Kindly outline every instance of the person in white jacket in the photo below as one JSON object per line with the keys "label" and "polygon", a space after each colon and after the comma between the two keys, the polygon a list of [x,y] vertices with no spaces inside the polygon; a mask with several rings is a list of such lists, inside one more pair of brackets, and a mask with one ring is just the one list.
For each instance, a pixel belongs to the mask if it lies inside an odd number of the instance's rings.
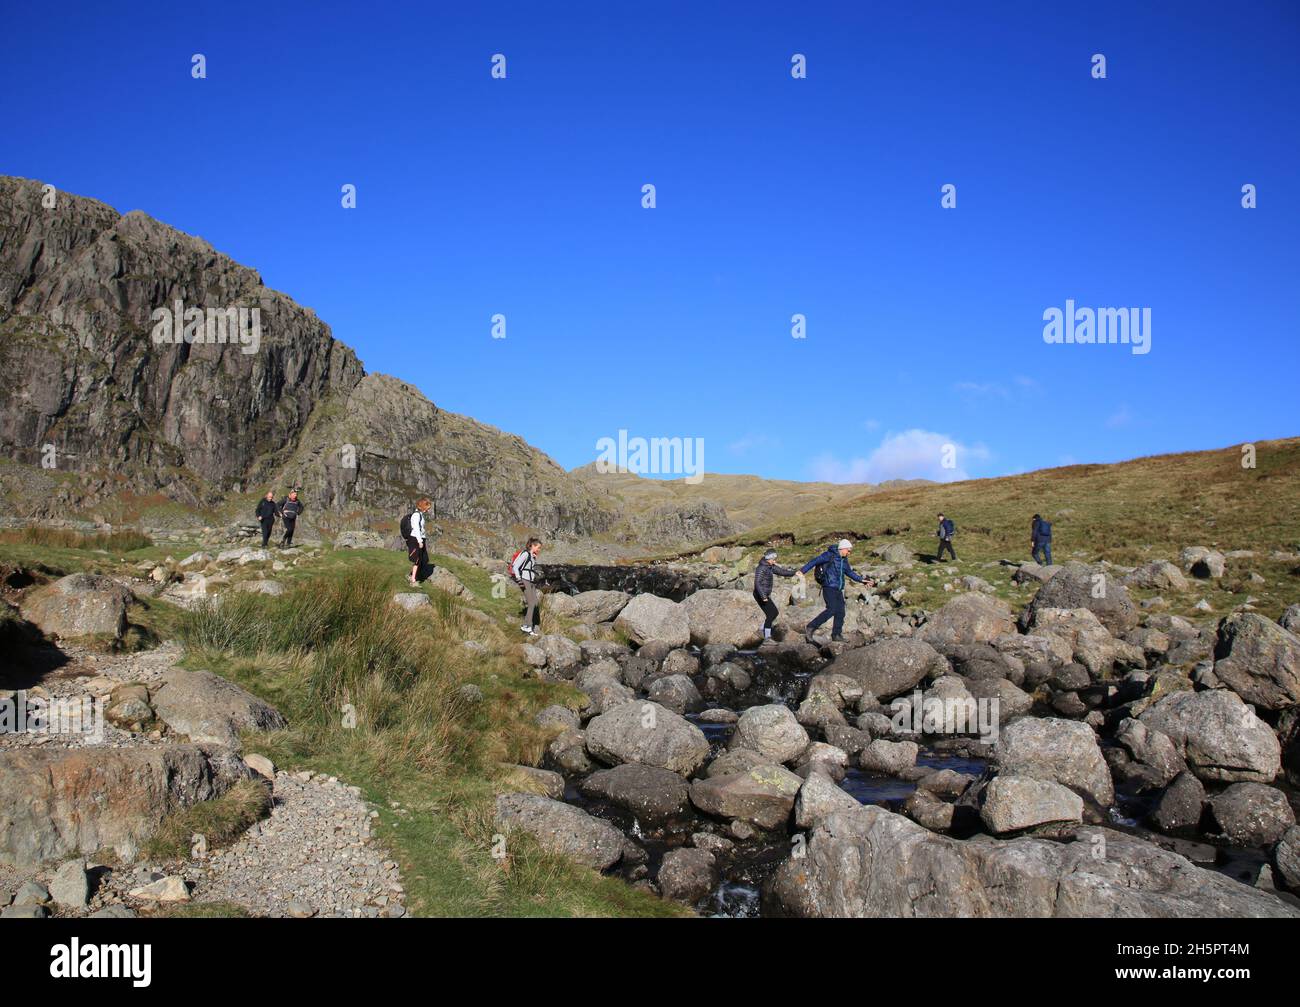
{"label": "person in white jacket", "polygon": [[418,577],[422,569],[426,567],[428,562],[424,516],[431,506],[431,500],[421,497],[410,517],[410,534],[405,540],[408,550],[408,556],[413,566],[408,580],[412,587],[418,586]]}
{"label": "person in white jacket", "polygon": [[524,549],[519,552],[512,563],[511,570],[512,577],[521,589],[526,609],[524,624],[520,627],[523,632],[531,635],[537,631],[539,620],[539,596],[535,585],[537,574],[535,561],[541,547],[541,541],[536,538],[530,538]]}

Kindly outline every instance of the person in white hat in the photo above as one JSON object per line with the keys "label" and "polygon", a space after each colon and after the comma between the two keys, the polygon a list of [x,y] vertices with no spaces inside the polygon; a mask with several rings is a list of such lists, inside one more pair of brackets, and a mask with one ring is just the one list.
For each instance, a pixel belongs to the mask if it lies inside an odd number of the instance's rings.
{"label": "person in white hat", "polygon": [[805,639],[815,644],[814,632],[829,619],[833,619],[831,640],[838,641],[843,639],[842,633],[845,614],[843,587],[845,576],[859,583],[868,582],[853,570],[847,558],[853,547],[853,542],[843,538],[838,544],[808,561],[801,569],[801,574],[816,568],[815,577],[822,589],[826,609],[807,624],[804,633]]}

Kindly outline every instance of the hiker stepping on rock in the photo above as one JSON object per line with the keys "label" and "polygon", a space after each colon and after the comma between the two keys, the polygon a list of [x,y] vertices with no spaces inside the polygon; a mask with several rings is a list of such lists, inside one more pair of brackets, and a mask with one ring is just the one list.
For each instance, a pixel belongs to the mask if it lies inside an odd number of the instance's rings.
{"label": "hiker stepping on rock", "polygon": [[765,641],[772,639],[773,625],[780,611],[771,599],[773,576],[793,577],[799,573],[796,569],[776,565],[777,551],[769,548],[763,555],[754,573],[754,585],[753,596],[766,617],[763,626],[763,637]]}
{"label": "hiker stepping on rock", "polygon": [[533,635],[538,631],[540,619],[539,597],[536,587],[536,559],[541,547],[541,541],[536,538],[530,538],[523,549],[515,553],[509,564],[510,577],[521,589],[525,610],[524,622],[520,628],[525,634]]}
{"label": "hiker stepping on rock", "polygon": [[849,563],[847,558],[853,547],[852,542],[843,538],[836,547],[830,548],[807,562],[798,572],[805,573],[812,568],[817,583],[821,586],[826,609],[805,626],[804,635],[808,642],[816,644],[813,634],[827,619],[832,619],[832,641],[841,641],[845,614],[845,604],[843,585],[845,576],[859,583],[868,584],[868,580],[855,572]]}

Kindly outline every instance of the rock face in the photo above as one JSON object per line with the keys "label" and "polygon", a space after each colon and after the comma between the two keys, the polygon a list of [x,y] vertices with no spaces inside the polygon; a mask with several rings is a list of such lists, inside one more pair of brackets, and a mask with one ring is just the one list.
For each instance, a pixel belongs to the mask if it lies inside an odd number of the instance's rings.
{"label": "rock face", "polygon": [[1239,612],[1224,618],[1219,626],[1215,652],[1214,675],[1248,703],[1269,710],[1279,710],[1300,702],[1300,639],[1279,625],[1255,613]]}
{"label": "rock face", "polygon": [[1038,590],[1027,611],[1027,622],[1032,622],[1033,613],[1040,608],[1074,609],[1085,608],[1093,612],[1111,634],[1120,635],[1136,626],[1139,614],[1125,587],[1116,581],[1103,569],[1075,563],[1064,566]]}
{"label": "rock face", "polygon": [[1109,770],[1092,729],[1083,723],[1052,718],[1022,718],[1003,730],[998,740],[994,755],[1000,774],[1022,776],[1052,781],[1070,789],[1100,809],[1114,804],[1114,785]]}
{"label": "rock face", "polygon": [[701,646],[712,644],[727,644],[740,648],[753,647],[762,641],[762,614],[750,594],[742,591],[705,589],[688,596],[682,604],[687,613],[691,643]]}
{"label": "rock face", "polygon": [[650,594],[640,594],[631,599],[619,613],[614,624],[616,629],[622,630],[632,640],[639,645],[651,640],[661,641],[671,647],[682,647],[690,642],[690,629],[687,611],[682,604]]}
{"label": "rock face", "polygon": [[1234,692],[1220,689],[1201,692],[1176,692],[1160,699],[1137,718],[1146,726],[1162,732],[1171,739],[1193,773],[1202,780],[1226,782],[1271,782],[1281,769],[1281,752],[1278,738],[1268,725],[1259,720]]}
{"label": "rock face", "polygon": [[[828,814],[812,831],[804,857],[785,860],[764,890],[765,904],[775,912],[804,917],[1124,917],[1243,917],[1300,918],[1300,911],[1269,895],[1192,864],[1184,858],[1127,835],[1102,828],[1081,828],[1074,842],[1064,843],[1034,837],[1007,841],[963,842],[934,834],[903,817],[875,806]],[[1105,856],[1094,853],[1103,842]]]}
{"label": "rock face", "polygon": [[595,757],[608,764],[630,763],[666,769],[687,777],[695,772],[709,755],[709,744],[702,731],[681,717],[653,702],[632,701],[622,704],[592,719],[587,726],[585,737],[587,749]]}
{"label": "rock face", "polygon": [[223,745],[236,749],[240,749],[239,730],[281,730],[287,725],[284,717],[273,707],[226,679],[206,671],[190,671],[178,668],[168,669],[164,685],[152,695],[154,711],[172,730],[188,736],[192,742]]}
{"label": "rock face", "polygon": [[66,576],[33,593],[23,604],[23,615],[47,635],[65,639],[94,635],[104,635],[119,639],[127,628],[127,606],[132,599],[131,591],[108,576],[79,573]]}
{"label": "rock face", "polygon": [[125,860],[133,859],[139,848],[169,813],[218,796],[239,780],[253,775],[233,751],[221,748],[203,749],[192,744],[120,749],[20,749],[0,753],[0,861],[24,866],[112,847]]}
{"label": "rock face", "polygon": [[938,677],[949,672],[948,662],[932,647],[923,641],[907,638],[878,641],[865,647],[848,650],[835,659],[825,670],[829,673],[847,675],[859,683],[865,691],[870,692],[882,700],[907,692],[927,677]]}
{"label": "rock face", "polygon": [[503,794],[496,798],[496,819],[499,826],[508,830],[517,828],[534,836],[543,848],[566,856],[581,864],[600,870],[610,867],[621,858],[625,843],[623,835],[614,826],[570,805],[538,795],[524,794]]}

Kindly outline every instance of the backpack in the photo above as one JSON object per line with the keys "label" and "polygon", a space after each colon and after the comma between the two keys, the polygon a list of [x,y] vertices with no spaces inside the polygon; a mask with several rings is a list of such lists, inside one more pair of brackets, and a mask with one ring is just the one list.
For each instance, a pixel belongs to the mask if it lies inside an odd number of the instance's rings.
{"label": "backpack", "polygon": [[411,513],[405,513],[400,521],[399,530],[403,539],[408,539],[412,536]]}
{"label": "backpack", "polygon": [[507,564],[507,575],[512,582],[519,583],[519,579],[515,575],[515,564],[518,558],[524,551],[522,548],[514,552]]}
{"label": "backpack", "polygon": [[950,519],[945,519],[944,524],[944,528],[949,538],[951,538],[956,533],[955,523]]}
{"label": "backpack", "polygon": [[825,581],[825,564],[819,564],[814,567],[814,576],[815,580],[818,585],[824,585]]}
{"label": "backpack", "polygon": [[1040,520],[1038,530],[1038,536],[1041,541],[1050,541],[1052,538],[1052,531],[1051,524],[1044,520]]}

